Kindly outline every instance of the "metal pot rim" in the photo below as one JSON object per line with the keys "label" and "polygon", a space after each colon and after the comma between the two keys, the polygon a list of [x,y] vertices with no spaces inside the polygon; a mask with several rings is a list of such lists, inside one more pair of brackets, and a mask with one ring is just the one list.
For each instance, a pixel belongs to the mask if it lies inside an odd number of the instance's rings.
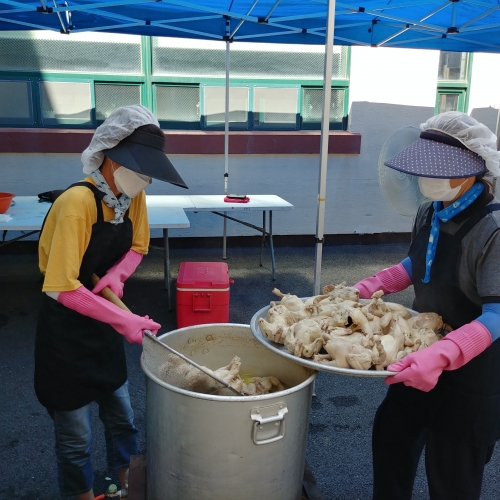
{"label": "metal pot rim", "polygon": [[[275,392],[263,395],[247,396],[224,396],[204,394],[190,391],[171,385],[155,376],[145,365],[144,360],[144,353],[142,353],[140,360],[142,369],[148,378],[165,388],[183,395],[199,399],[227,402],[247,402],[267,400],[285,396],[299,391],[313,382],[317,375],[317,371],[312,371],[307,368],[305,369],[312,372],[308,378],[299,384],[287,389],[283,391]],[[157,337],[162,339],[170,335],[187,330],[202,329],[208,325],[195,325],[177,329]],[[230,326],[235,327],[243,327],[250,330],[250,324],[223,323],[224,327]]]}

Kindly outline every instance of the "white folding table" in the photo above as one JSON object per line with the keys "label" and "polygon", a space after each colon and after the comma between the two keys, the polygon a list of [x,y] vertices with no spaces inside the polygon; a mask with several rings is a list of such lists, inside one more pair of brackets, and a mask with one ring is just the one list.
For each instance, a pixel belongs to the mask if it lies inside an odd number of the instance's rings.
{"label": "white folding table", "polygon": [[[181,207],[186,211],[197,212],[208,211],[225,218],[224,223],[228,219],[252,228],[256,230],[262,234],[260,250],[260,266],[262,266],[263,247],[267,244],[266,237],[269,237],[269,245],[271,253],[272,271],[272,280],[276,279],[272,224],[272,212],[276,210],[293,210],[293,205],[276,195],[255,195],[249,194],[250,201],[247,203],[228,203],[224,202],[225,195],[180,195],[176,196],[164,195],[154,195],[148,196],[148,207],[155,206]],[[263,215],[262,227],[257,226],[227,214],[241,211],[245,212],[258,211],[262,211]],[[223,258],[226,259],[226,224],[224,224],[223,245]],[[268,213],[269,231],[266,228],[266,213]]]}
{"label": "white folding table", "polygon": [[[0,222],[0,231],[3,231],[1,247],[2,246],[24,238],[41,230],[42,225],[47,212],[52,204],[48,202],[39,202],[37,196],[18,196],[14,199],[15,205],[11,206],[7,212],[8,215],[12,216],[12,220],[5,222]],[[164,277],[168,298],[168,306],[171,311],[170,263],[168,236],[168,228],[186,228],[190,226],[189,221],[183,209],[178,206],[166,205],[159,200],[153,200],[150,207],[151,196],[146,196],[146,203],[148,211],[149,228],[163,229],[164,251]],[[21,231],[25,234],[5,241],[6,231]]]}

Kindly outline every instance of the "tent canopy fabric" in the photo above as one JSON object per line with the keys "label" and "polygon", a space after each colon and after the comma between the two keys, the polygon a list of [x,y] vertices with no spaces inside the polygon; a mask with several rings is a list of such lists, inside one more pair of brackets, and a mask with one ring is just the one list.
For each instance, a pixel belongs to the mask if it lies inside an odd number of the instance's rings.
{"label": "tent canopy fabric", "polygon": [[[308,44],[325,44],[328,0],[81,0],[65,0],[58,3],[54,0],[0,0],[0,31],[41,29],[66,33],[87,31],[96,31],[153,36],[253,42]],[[470,52],[500,52],[500,5],[498,0],[357,0],[335,2],[335,29],[334,44],[414,48]]]}
{"label": "tent canopy fabric", "polygon": [[[351,1],[321,0],[60,0],[60,4],[55,0],[0,0],[0,31],[17,30],[50,30],[66,34],[97,31],[101,32],[224,41],[226,45],[226,84],[225,173],[228,163],[229,42],[237,41],[311,45],[318,44],[325,46],[325,64],[324,81],[331,81],[332,52],[333,44],[426,49],[463,52],[500,52],[500,0],[361,0]],[[324,85],[321,133],[318,211],[316,230],[316,252],[313,294],[319,295],[325,211],[328,131],[330,100],[329,86]],[[225,192],[227,192],[227,175],[225,175]]]}

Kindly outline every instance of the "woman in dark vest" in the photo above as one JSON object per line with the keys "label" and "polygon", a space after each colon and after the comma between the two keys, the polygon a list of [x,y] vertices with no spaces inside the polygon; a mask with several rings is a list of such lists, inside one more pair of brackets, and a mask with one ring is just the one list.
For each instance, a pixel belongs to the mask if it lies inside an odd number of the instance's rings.
{"label": "woman in dark vest", "polygon": [[423,195],[430,200],[421,205],[415,218],[408,257],[400,263],[356,284],[362,298],[369,298],[374,291],[398,292],[413,284],[415,293],[414,310],[421,312],[437,312],[452,329],[443,339],[420,351],[410,354],[386,368],[398,374],[384,380],[391,386],[375,417],[372,440],[375,500],[410,500],[419,459],[425,445],[425,462],[430,498],[434,500],[472,500],[480,498],[484,466],[490,460],[495,443],[500,437],[500,340],[500,252],[500,204],[494,197],[486,175],[499,176],[500,154],[497,150],[496,137],[486,126],[461,112],[446,112],[431,118],[422,125],[420,138],[386,163],[388,167],[419,177],[419,186]]}
{"label": "woman in dark vest", "polygon": [[[109,468],[116,469],[123,487],[131,455],[137,453],[136,430],[128,391],[127,372],[123,338],[132,343],[142,343],[143,329],[149,329],[156,333],[161,326],[152,320],[120,309],[100,296],[99,292],[106,286],[121,298],[125,281],[135,270],[148,250],[149,230],[144,190],[154,178],[185,187],[184,183],[164,153],[165,138],[154,115],[145,107],[136,105],[116,109],[96,131],[89,146],[82,155],[83,169],[89,177],[71,186],[57,198],[46,217],[39,241],[39,267],[44,276],[42,305],[38,319],[35,349],[35,390],[40,403],[45,406],[54,423],[59,484],[62,495],[84,500],[93,499],[93,474],[90,456],[91,444],[90,405],[95,402],[99,405],[99,416],[104,425]],[[96,287],[92,285],[93,273],[101,278]]]}

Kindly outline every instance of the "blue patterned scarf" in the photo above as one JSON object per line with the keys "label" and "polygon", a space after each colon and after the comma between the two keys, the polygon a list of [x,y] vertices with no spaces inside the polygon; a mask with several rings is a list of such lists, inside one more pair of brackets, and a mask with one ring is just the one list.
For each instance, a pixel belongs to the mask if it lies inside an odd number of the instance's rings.
{"label": "blue patterned scarf", "polygon": [[483,183],[476,183],[465,193],[446,208],[442,210],[442,201],[436,201],[433,203],[434,213],[432,219],[432,224],[426,254],[426,269],[424,278],[422,280],[423,283],[428,283],[430,280],[430,274],[433,261],[435,256],[440,230],[440,222],[447,222],[456,215],[464,210],[472,204],[479,196],[483,192],[484,188]]}
{"label": "blue patterned scarf", "polygon": [[116,225],[124,222],[123,216],[130,206],[131,198],[123,193],[118,199],[112,191],[101,172],[99,169],[92,171],[91,176],[96,183],[96,187],[102,192],[104,193],[103,202],[109,207],[114,209],[115,218],[109,222]]}

